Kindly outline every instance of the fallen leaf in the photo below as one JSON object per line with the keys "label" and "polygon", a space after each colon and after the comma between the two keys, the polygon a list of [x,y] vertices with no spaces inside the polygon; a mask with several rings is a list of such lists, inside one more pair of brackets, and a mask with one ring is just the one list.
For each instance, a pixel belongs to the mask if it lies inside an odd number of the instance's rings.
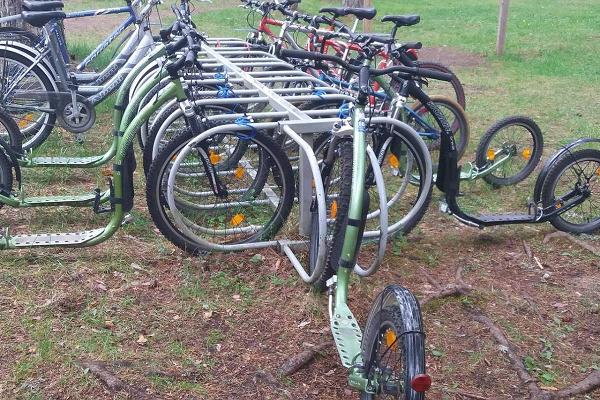
{"label": "fallen leaf", "polygon": [[241,296],[237,294],[236,294],[232,296],[233,300],[237,301],[241,301]]}
{"label": "fallen leaf", "polygon": [[140,334],[138,339],[137,342],[140,345],[145,346],[148,341],[148,340],[144,335]]}
{"label": "fallen leaf", "polygon": [[303,321],[298,324],[298,328],[302,328],[311,323],[309,322],[311,321]]}
{"label": "fallen leaf", "polygon": [[214,311],[210,310],[203,313],[203,318],[206,320],[210,319],[212,317],[213,313],[213,312]]}

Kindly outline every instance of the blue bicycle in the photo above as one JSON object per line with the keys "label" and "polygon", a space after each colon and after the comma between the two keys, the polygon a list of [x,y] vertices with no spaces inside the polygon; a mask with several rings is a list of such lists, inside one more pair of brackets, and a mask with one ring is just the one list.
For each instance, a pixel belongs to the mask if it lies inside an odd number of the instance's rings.
{"label": "blue bicycle", "polygon": [[[140,11],[136,9],[142,0],[127,1],[126,6],[112,8],[64,13],[62,1],[51,1],[39,2],[24,0],[23,13],[17,16],[0,18],[0,23],[20,18],[31,25],[41,29],[41,35],[26,35],[30,43],[18,39],[19,30],[3,31],[4,39],[0,44],[0,106],[8,111],[16,121],[24,136],[24,150],[36,147],[48,137],[56,122],[70,132],[81,134],[90,129],[95,120],[95,106],[104,100],[118,88],[128,73],[148,52],[155,45],[149,26],[149,16],[152,9],[161,0],[150,0]],[[69,18],[77,18],[128,12],[128,17],[77,66],[71,67],[65,39],[62,30],[62,20]],[[124,44],[108,66],[99,72],[84,72],[85,68],[105,50],[131,26],[135,27],[123,40]]]}

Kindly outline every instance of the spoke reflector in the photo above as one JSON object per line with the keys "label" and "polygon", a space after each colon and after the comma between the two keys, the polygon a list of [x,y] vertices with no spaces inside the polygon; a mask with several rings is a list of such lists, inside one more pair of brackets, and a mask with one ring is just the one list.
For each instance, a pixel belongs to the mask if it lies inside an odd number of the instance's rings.
{"label": "spoke reflector", "polygon": [[22,129],[26,127],[30,121],[32,123],[33,113],[28,113],[30,114],[27,114],[19,120],[18,125],[19,128]]}
{"label": "spoke reflector", "polygon": [[236,178],[241,179],[242,179],[245,173],[245,169],[241,166],[238,166],[235,171],[234,173]]}
{"label": "spoke reflector", "polygon": [[391,348],[391,350],[396,351],[397,349],[397,337],[394,331],[390,329],[389,329],[385,332],[384,337],[387,348]]}
{"label": "spoke reflector", "polygon": [[529,160],[532,154],[531,148],[530,147],[527,147],[522,151],[521,155],[522,155],[524,159]]}
{"label": "spoke reflector", "polygon": [[216,165],[221,159],[221,157],[220,155],[216,153],[211,150],[209,155],[210,161],[212,165]]}
{"label": "spoke reflector", "polygon": [[391,154],[389,158],[389,162],[392,168],[398,169],[400,165],[399,159],[393,154]]}
{"label": "spoke reflector", "polygon": [[337,200],[334,200],[331,205],[330,210],[330,218],[336,218],[338,209]]}
{"label": "spoke reflector", "polygon": [[490,161],[494,161],[496,154],[494,150],[492,149],[488,149],[487,152],[487,159]]}
{"label": "spoke reflector", "polygon": [[245,219],[244,215],[242,214],[236,214],[231,218],[231,222],[230,220],[232,226],[237,226],[241,224]]}

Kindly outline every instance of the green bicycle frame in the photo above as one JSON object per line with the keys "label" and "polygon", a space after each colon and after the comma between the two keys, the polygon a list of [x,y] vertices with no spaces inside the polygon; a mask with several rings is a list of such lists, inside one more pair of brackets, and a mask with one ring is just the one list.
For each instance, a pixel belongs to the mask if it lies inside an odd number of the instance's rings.
{"label": "green bicycle frame", "polygon": [[[114,199],[122,199],[124,195],[123,180],[121,173],[121,167],[126,158],[127,153],[135,138],[137,131],[142,125],[154,113],[170,100],[175,99],[179,102],[188,101],[180,79],[173,79],[154,101],[139,110],[139,106],[144,96],[168,74],[164,68],[158,73],[146,82],[128,103],[128,96],[129,90],[135,78],[148,64],[165,55],[165,46],[159,46],[141,63],[134,67],[123,83],[118,93],[113,113],[113,120],[115,129],[114,136],[110,149],[103,155],[95,157],[60,159],[56,162],[52,162],[52,158],[43,158],[44,162],[36,162],[35,158],[28,160],[22,160],[24,167],[39,167],[43,166],[54,167],[87,168],[98,167],[107,163],[112,159],[113,171]],[[46,196],[26,199],[21,196],[6,196],[0,195],[0,203],[15,207],[56,206],[91,206],[97,197],[93,195],[67,196]],[[124,216],[123,205],[117,201],[112,206],[114,207],[111,218],[106,227],[100,230],[92,237],[82,242],[70,243],[66,241],[60,243],[49,241],[31,244],[31,246],[55,246],[86,247],[100,243],[111,237],[122,224]],[[11,237],[6,235],[0,239],[0,249],[8,249],[24,246],[17,246],[15,239],[20,236]],[[108,201],[111,194],[107,191],[100,196],[103,201]],[[73,235],[81,235],[80,232]]]}

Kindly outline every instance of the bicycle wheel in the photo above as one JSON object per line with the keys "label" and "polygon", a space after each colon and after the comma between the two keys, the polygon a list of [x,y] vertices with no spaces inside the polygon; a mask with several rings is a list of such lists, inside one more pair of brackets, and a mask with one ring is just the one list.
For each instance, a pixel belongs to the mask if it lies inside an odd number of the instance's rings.
{"label": "bicycle wheel", "polygon": [[[18,128],[12,118],[8,114],[1,110],[0,111],[0,139],[11,146],[15,151],[20,151],[20,133]],[[13,170],[11,161],[7,154],[6,155],[0,146],[0,193],[6,195],[12,192],[13,178]],[[0,202],[0,209],[5,205]]]}
{"label": "bicycle wheel", "polygon": [[445,65],[440,63],[425,61],[417,61],[417,65],[419,68],[428,69],[451,74],[452,78],[450,82],[441,81],[430,79],[427,83],[427,92],[447,97],[453,99],[466,111],[466,101],[464,89],[462,84],[456,75]]}
{"label": "bicycle wheel", "polygon": [[[352,175],[352,140],[333,140],[320,146],[316,147],[316,154],[322,154],[324,159],[322,165],[322,178],[325,196],[327,215],[327,226],[326,241],[328,248],[326,255],[325,267],[319,279],[313,283],[314,290],[320,292],[326,290],[326,281],[335,274],[341,253],[350,200]],[[309,251],[309,270],[311,274],[314,272],[317,264],[319,225],[318,213],[316,207],[316,202],[313,202],[311,209],[311,237]],[[336,242],[336,248],[333,248],[332,244]]]}
{"label": "bicycle wheel", "polygon": [[[467,117],[461,106],[454,101],[445,97],[437,96],[431,96],[431,101],[435,103],[447,120],[451,128],[456,142],[458,157],[459,160],[464,154],[467,148],[470,137],[470,130]],[[426,142],[431,154],[433,160],[439,160],[440,139],[441,129],[431,113],[426,107],[417,101],[412,107],[412,113],[409,112],[407,123],[413,127],[421,136]]]}
{"label": "bicycle wheel", "polygon": [[[177,171],[171,172],[174,163],[189,141],[190,136],[187,132],[174,137],[156,157],[149,171],[147,182],[147,202],[153,220],[165,237],[182,249],[193,254],[211,250],[211,245],[245,243],[272,238],[280,229],[290,212],[294,197],[294,184],[291,166],[281,149],[265,134],[258,132],[250,136],[237,132],[229,132],[212,136],[197,144],[179,165]],[[246,140],[250,143],[236,167],[225,169],[219,164],[227,160],[229,152],[233,152],[239,140]],[[173,194],[177,208],[176,215],[170,208],[166,196],[167,182],[171,174],[175,174]],[[214,176],[218,177],[220,192],[211,183]]]}
{"label": "bicycle wheel", "polygon": [[568,153],[555,162],[548,174],[542,190],[542,202],[545,207],[555,206],[560,208],[574,195],[578,195],[584,192],[590,194],[584,202],[550,220],[554,227],[562,231],[573,233],[592,233],[600,229],[600,151],[593,149],[584,149],[572,153]]}
{"label": "bicycle wheel", "polygon": [[[411,292],[397,285],[387,287],[376,299],[370,311],[361,344],[363,362],[367,378],[373,383],[378,382],[376,394],[361,392],[361,400],[389,399],[424,400],[424,391],[428,389],[430,381],[425,374],[425,343],[420,310],[418,302]],[[426,378],[426,382],[417,383],[421,378]],[[388,295],[393,292],[393,296]]]}
{"label": "bicycle wheel", "polygon": [[[431,181],[427,179],[426,168],[426,159],[430,156],[422,151],[417,138],[411,135],[404,135],[397,126],[378,125],[374,130],[374,147],[378,156],[386,187],[388,211],[388,228],[389,234],[397,234],[408,235],[422,219],[430,204],[433,188]],[[367,217],[369,221],[375,221],[367,223],[367,230],[378,230],[379,208],[373,207]],[[372,180],[368,180],[371,197],[376,199],[377,191]]]}
{"label": "bicycle wheel", "polygon": [[508,157],[508,160],[501,164],[489,174],[482,176],[486,182],[494,186],[504,186],[513,185],[527,178],[536,167],[541,157],[543,148],[543,136],[539,127],[532,119],[521,116],[513,116],[502,119],[491,126],[481,139],[476,152],[476,164],[479,169],[485,168],[490,166],[503,157]]}
{"label": "bicycle wheel", "polygon": [[[56,120],[56,113],[44,110],[53,109],[48,92],[55,92],[50,79],[38,64],[34,66],[29,59],[6,48],[0,48],[0,106],[7,111],[16,122],[23,136],[23,149],[32,149],[44,142],[52,130]],[[18,77],[18,82],[14,81]]]}
{"label": "bicycle wheel", "polygon": [[[175,103],[161,110],[154,120],[150,128],[150,133],[146,140],[146,144],[143,149],[143,166],[145,174],[147,175],[153,160],[160,151],[177,133],[186,128],[186,123],[183,115],[180,111],[179,105]],[[220,168],[228,169],[231,166],[235,166],[242,156],[248,143],[244,141],[238,141],[238,145],[234,152],[230,152],[228,155],[227,163],[221,163]],[[205,105],[197,108],[200,116],[205,117],[232,113],[232,109],[228,107],[216,105]],[[204,122],[205,130],[226,123],[234,123],[230,120],[213,120]]]}

